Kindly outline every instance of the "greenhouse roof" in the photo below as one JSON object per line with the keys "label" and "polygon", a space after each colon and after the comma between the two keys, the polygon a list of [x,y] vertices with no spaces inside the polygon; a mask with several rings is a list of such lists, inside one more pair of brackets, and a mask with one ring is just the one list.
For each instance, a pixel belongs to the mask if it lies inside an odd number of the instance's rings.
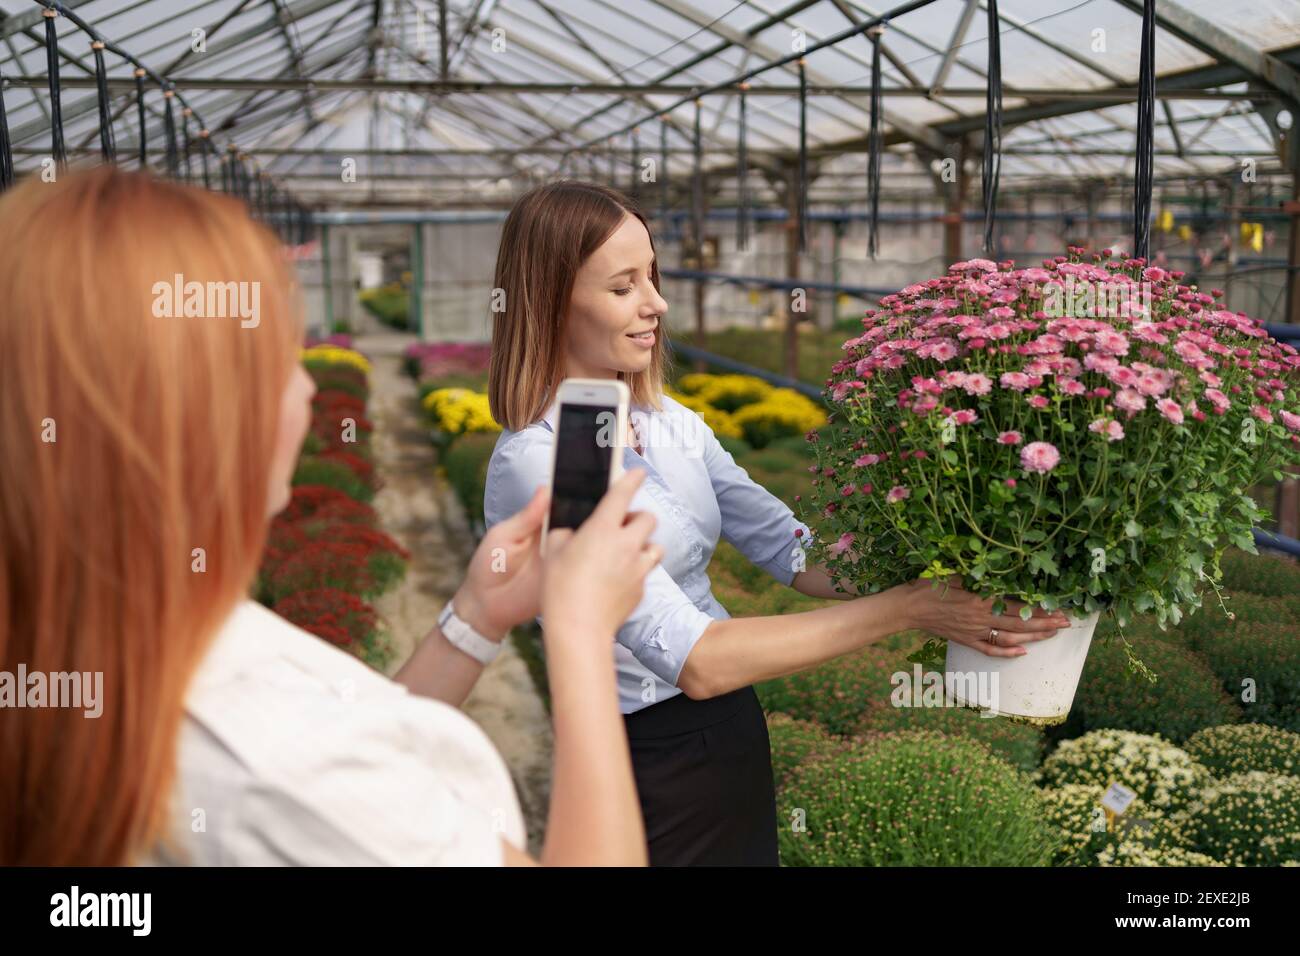
{"label": "greenhouse roof", "polygon": [[[630,178],[634,127],[641,157],[658,154],[666,116],[672,181],[689,173],[698,92],[704,167],[724,178],[736,165],[740,76],[781,61],[746,78],[750,168],[774,170],[794,157],[799,133],[797,41],[806,44],[808,149],[815,172],[811,202],[844,202],[863,198],[872,50],[865,24],[886,16],[882,65],[885,193],[925,192],[935,156],[950,155],[963,135],[978,149],[984,126],[987,51],[986,0],[921,0],[892,6],[848,0],[445,0],[63,0],[62,6],[174,86],[205,123],[219,149],[233,143],[278,181],[309,202],[327,206],[458,206],[505,201],[524,183],[566,173]],[[1000,0],[1004,189],[1025,181],[1102,179],[1132,175],[1142,0]],[[1262,172],[1280,169],[1276,114],[1287,96],[1300,99],[1300,0],[1161,0],[1157,8],[1156,177],[1216,176],[1254,159]],[[16,166],[30,170],[49,152],[51,138],[42,3],[0,0],[4,42],[0,64]],[[67,16],[56,18],[65,138],[70,152],[97,153],[99,120],[89,37]],[[133,164],[138,130],[132,64],[110,49],[106,57],[121,162]],[[146,96],[148,148],[162,156],[163,102],[154,83]],[[354,160],[356,183],[343,182],[342,169]]]}

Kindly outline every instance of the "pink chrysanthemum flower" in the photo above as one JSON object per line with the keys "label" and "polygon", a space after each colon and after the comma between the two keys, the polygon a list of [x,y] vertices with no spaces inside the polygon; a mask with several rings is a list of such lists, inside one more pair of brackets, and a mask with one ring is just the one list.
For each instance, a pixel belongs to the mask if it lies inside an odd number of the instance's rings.
{"label": "pink chrysanthemum flower", "polygon": [[896,503],[910,497],[910,489],[904,486],[896,485],[891,488],[885,497],[889,503]]}
{"label": "pink chrysanthemum flower", "polygon": [[1167,419],[1175,424],[1182,424],[1184,421],[1184,416],[1182,408],[1173,400],[1168,398],[1164,398],[1156,401],[1156,409]]}
{"label": "pink chrysanthemum flower", "polygon": [[1043,474],[1049,472],[1056,467],[1060,460],[1059,450],[1052,444],[1048,442],[1034,442],[1025,446],[1021,451],[1020,457],[1022,466],[1026,471]]}
{"label": "pink chrysanthemum flower", "polygon": [[1124,432],[1122,427],[1118,421],[1101,418],[1103,419],[1097,419],[1090,423],[1089,430],[1095,433],[1105,434],[1108,441],[1118,441],[1124,437]]}

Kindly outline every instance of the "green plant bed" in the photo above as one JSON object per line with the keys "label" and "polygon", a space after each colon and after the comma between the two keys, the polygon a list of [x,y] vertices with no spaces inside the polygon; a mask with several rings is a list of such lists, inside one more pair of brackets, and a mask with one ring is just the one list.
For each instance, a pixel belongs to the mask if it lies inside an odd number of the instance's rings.
{"label": "green plant bed", "polygon": [[1220,567],[1223,573],[1221,586],[1231,593],[1245,591],[1267,596],[1282,597],[1300,595],[1300,563],[1285,557],[1270,555],[1253,555],[1232,547],[1225,552],[1220,561]]}
{"label": "green plant bed", "polygon": [[776,787],[779,791],[796,767],[807,761],[843,751],[848,745],[847,740],[829,734],[818,725],[809,721],[799,720],[782,713],[772,713],[767,716],[767,723],[774,780]]}
{"label": "green plant bed", "polygon": [[823,866],[1045,866],[1051,861],[1058,842],[1056,831],[1046,820],[1042,798],[1027,775],[1000,759],[978,742],[926,731],[911,731],[860,738],[845,752],[807,761],[795,768],[778,797],[778,837],[784,865]]}
{"label": "green plant bed", "polygon": [[1159,676],[1154,684],[1131,672],[1123,642],[1116,637],[1104,642],[1093,640],[1067,723],[1074,734],[1105,728],[1160,734],[1179,744],[1202,728],[1241,721],[1241,713],[1206,660],[1185,644],[1127,632],[1134,645],[1134,653]]}
{"label": "green plant bed", "polygon": [[1300,732],[1300,627],[1292,624],[1238,621],[1227,627],[1214,631],[1194,641],[1193,645],[1219,680],[1222,690],[1236,702],[1246,720]]}
{"label": "green plant bed", "polygon": [[1197,732],[1185,744],[1186,751],[1210,770],[1216,777],[1225,778],[1237,773],[1258,770],[1300,777],[1300,734],[1257,723],[1249,723],[1208,728]]}
{"label": "green plant bed", "polygon": [[738,463],[741,457],[750,453],[753,449],[744,439],[725,435],[716,435],[717,440],[723,449],[730,453]]}
{"label": "green plant bed", "polygon": [[[703,346],[706,350],[776,374],[785,374],[785,359],[784,330],[761,330],[734,328],[709,333]],[[829,368],[844,355],[842,347],[844,338],[841,332],[810,329],[798,334],[798,379],[819,386],[825,379]],[[679,376],[693,371],[689,362],[679,357],[676,370]],[[695,345],[694,337],[679,332],[677,336],[684,344]],[[718,372],[730,371],[719,367]],[[862,329],[860,320],[856,329]]]}
{"label": "green plant bed", "polygon": [[524,662],[547,712],[551,714],[551,702],[542,631],[535,621],[511,629],[510,640]]}
{"label": "green plant bed", "polygon": [[409,328],[410,290],[398,286],[390,285],[362,291],[359,297],[362,306],[383,323],[395,328],[404,330]]}
{"label": "green plant bed", "polygon": [[448,444],[440,454],[440,463],[449,482],[460,500],[472,522],[478,523],[484,521],[484,507],[483,498],[487,468],[498,437],[498,433],[467,433],[456,438],[454,442]]}
{"label": "green plant bed", "polygon": [[864,715],[858,727],[858,734],[907,730],[929,730],[979,741],[1000,757],[1021,770],[1034,772],[1042,759],[1045,745],[1044,733],[1040,729],[995,717],[983,717],[977,711],[962,707],[896,707],[888,703],[871,707]]}
{"label": "green plant bed", "polygon": [[766,712],[780,711],[798,719],[813,721],[832,734],[851,735],[858,729],[869,707],[887,705],[893,688],[891,676],[898,671],[910,671],[911,667],[896,654],[868,649],[857,654],[835,659],[817,667],[780,678],[759,683],[755,688]]}
{"label": "green plant bed", "polygon": [[374,498],[375,488],[360,479],[353,469],[342,463],[324,460],[310,455],[302,457],[299,461],[292,480],[292,485],[324,485],[341,491],[356,500],[369,503]]}

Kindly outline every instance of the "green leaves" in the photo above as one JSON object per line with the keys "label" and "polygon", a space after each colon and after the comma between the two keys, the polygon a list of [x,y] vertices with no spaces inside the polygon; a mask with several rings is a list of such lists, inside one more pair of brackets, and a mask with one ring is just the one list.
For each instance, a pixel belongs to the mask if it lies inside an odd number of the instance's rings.
{"label": "green leaves", "polygon": [[940,668],[945,667],[947,640],[927,640],[925,644],[918,650],[907,656],[906,660],[911,663],[920,664],[924,667],[933,667]]}
{"label": "green leaves", "polygon": [[1044,573],[1050,576],[1059,576],[1059,570],[1056,561],[1050,553],[1042,551],[1037,551],[1030,554],[1029,561],[1030,570],[1035,574]]}

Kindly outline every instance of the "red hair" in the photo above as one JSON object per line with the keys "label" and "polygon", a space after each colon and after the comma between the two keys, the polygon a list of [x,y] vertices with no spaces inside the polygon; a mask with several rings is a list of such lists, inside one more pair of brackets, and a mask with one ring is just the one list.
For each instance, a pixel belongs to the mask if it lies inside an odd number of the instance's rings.
{"label": "red hair", "polygon": [[[0,865],[112,865],[126,863],[162,836],[172,784],[186,688],[215,631],[249,589],[266,536],[269,482],[282,396],[298,356],[302,320],[292,276],[276,236],[252,220],[238,200],[107,166],[64,174],[52,185],[32,176],[0,198],[0,349],[5,368],[0,400],[0,671],[103,672],[102,716],[92,720],[79,709],[42,708],[8,712],[0,726]],[[258,283],[261,319],[253,326],[237,317],[155,317],[156,283],[172,283],[178,273],[185,281]]]}

